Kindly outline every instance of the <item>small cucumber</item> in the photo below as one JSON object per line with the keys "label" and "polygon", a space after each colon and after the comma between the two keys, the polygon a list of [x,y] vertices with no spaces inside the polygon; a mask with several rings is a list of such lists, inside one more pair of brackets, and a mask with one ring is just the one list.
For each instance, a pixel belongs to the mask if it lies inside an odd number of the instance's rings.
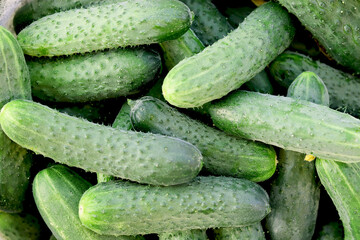
{"label": "small cucumber", "polygon": [[88,8],[76,9],[58,13],[42,18],[34,22],[19,33],[18,38],[20,44],[27,55],[36,56],[53,56],[66,55],[120,47],[157,43],[177,38],[184,34],[190,27],[192,19],[192,15],[188,7],[184,4],[176,0],[134,0],[130,1],[123,1],[118,3],[93,6]]}
{"label": "small cucumber", "polygon": [[172,69],[165,78],[162,89],[164,97],[170,104],[184,108],[198,107],[206,103],[224,96],[236,89],[249,80],[262,70],[277,56],[288,47],[294,35],[295,30],[291,22],[289,14],[278,4],[273,2],[269,2],[254,10],[238,28],[214,44],[206,48],[200,53],[192,57],[183,60]]}
{"label": "small cucumber", "polygon": [[20,145],[37,153],[53,159],[54,161],[81,168],[90,171],[102,173],[143,183],[163,185],[173,185],[188,182],[198,174],[202,166],[202,155],[196,147],[179,139],[146,133],[140,133],[121,130],[93,123],[63,114],[38,103],[22,100],[15,100],[3,106],[0,116],[0,123],[3,130],[12,140]]}
{"label": "small cucumber", "polygon": [[244,91],[237,91],[221,100],[216,103],[212,103],[208,110],[215,125],[224,131],[234,135],[248,139],[259,141],[288,150],[314,155],[318,157],[326,158],[337,161],[348,162],[360,162],[360,120],[351,116],[311,102],[284,97]]}
{"label": "small cucumber", "polygon": [[182,231],[169,233],[165,233],[159,234],[159,240],[208,240],[208,238],[205,230],[188,230],[186,231]]}
{"label": "small cucumber", "polygon": [[215,239],[216,240],[266,240],[265,235],[261,224],[260,222],[258,223],[253,225],[241,227],[239,228],[222,228],[214,229]]}
{"label": "small cucumber", "polygon": [[250,81],[249,81],[244,84],[247,89],[251,91],[258,92],[262,93],[273,94],[274,91],[268,75],[266,71],[264,70],[255,75]]}
{"label": "small cucumber", "polygon": [[343,229],[340,223],[336,222],[330,222],[329,224],[323,225],[316,239],[317,240],[344,240],[344,236]]}
{"label": "small cucumber", "polygon": [[81,102],[98,101],[104,99],[130,95],[139,92],[147,84],[154,79],[161,68],[161,59],[159,54],[154,51],[147,50],[142,48],[137,48],[133,49],[118,49],[81,55],[75,55],[68,57],[33,59],[27,62],[29,67],[30,72],[33,95],[40,99],[48,101],[67,102]]}
{"label": "small cucumber", "polygon": [[0,239],[3,240],[41,240],[41,228],[37,218],[29,214],[12,214],[0,212]]}
{"label": "small cucumber", "polygon": [[145,185],[122,181],[102,183],[95,186],[86,191],[79,202],[79,216],[83,225],[100,234],[129,235],[170,232],[197,229],[203,229],[219,227],[236,227],[253,224],[262,220],[270,211],[267,193],[258,185],[248,180],[225,177],[198,177],[189,183],[175,186],[161,187]]}

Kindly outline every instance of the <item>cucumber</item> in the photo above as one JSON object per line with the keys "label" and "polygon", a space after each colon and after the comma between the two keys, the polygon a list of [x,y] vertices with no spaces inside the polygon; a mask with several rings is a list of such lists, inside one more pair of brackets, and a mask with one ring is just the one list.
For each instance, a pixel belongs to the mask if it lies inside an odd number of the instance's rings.
{"label": "cucumber", "polygon": [[124,181],[101,183],[89,189],[82,197],[79,204],[79,216],[83,225],[100,234],[123,235],[131,235],[180,231],[195,229],[204,229],[216,227],[236,227],[256,223],[262,220],[270,211],[267,193],[258,185],[248,180],[225,177],[210,177],[198,177],[189,183],[175,186],[161,187],[138,184]]}
{"label": "cucumber", "polygon": [[360,164],[358,163],[347,164],[324,159],[317,158],[316,163],[316,169],[322,184],[331,198],[339,214],[344,227],[345,239],[348,240],[353,240],[360,239],[360,216],[359,212],[360,206],[360,186],[359,184],[360,178],[359,174],[360,170]]}
{"label": "cucumber", "polygon": [[337,161],[348,162],[360,162],[360,134],[358,130],[360,127],[360,120],[349,115],[336,111],[324,106],[301,100],[292,99],[287,97],[277,96],[245,91],[237,91],[216,103],[212,103],[208,110],[215,125],[224,131],[231,134],[248,139],[259,141],[288,150],[314,155],[321,158],[326,158]]}
{"label": "cucumber", "polygon": [[104,49],[147,44],[156,43],[178,38],[182,35],[189,29],[192,19],[192,15],[188,7],[184,4],[176,0],[133,0],[112,4],[98,5],[83,9],[75,9],[54,14],[40,19],[34,22],[19,33],[18,38],[20,44],[26,54],[33,56],[54,56],[88,52]]}
{"label": "cucumber", "polygon": [[286,11],[277,3],[270,2],[254,10],[240,26],[224,38],[218,41],[214,44],[206,48],[200,53],[184,60],[171,69],[167,76],[165,77],[162,89],[164,97],[169,103],[178,107],[186,108],[197,107],[216,99],[223,97],[231,91],[237,89],[244,83],[252,78],[263,69],[278,55],[289,46],[295,31],[292,25],[290,17]]}
{"label": "cucumber", "polygon": [[[23,211],[23,204],[25,197],[25,193],[29,185],[30,168],[32,164],[31,154],[8,138],[0,128],[0,211],[15,213]],[[12,34],[0,25],[0,108],[9,101],[20,98],[27,99],[31,99],[31,89],[29,72],[27,67],[22,49]]]}
{"label": "cucumber", "polygon": [[193,144],[202,152],[205,169],[211,174],[235,177],[244,178],[257,182],[266,180],[274,174],[276,167],[276,154],[273,148],[264,144],[233,137],[218,130],[210,127],[196,120],[192,119],[161,101],[151,97],[143,97],[136,101],[129,103],[131,109],[130,116],[133,126],[136,130],[180,138]]}
{"label": "cucumber", "polygon": [[211,3],[211,0],[180,0],[184,3],[195,13],[194,21],[191,26],[192,29],[202,42],[206,46],[211,45],[215,42],[224,37],[233,30],[233,29],[224,16],[221,14],[213,3]]}
{"label": "cucumber", "polygon": [[264,70],[255,75],[250,81],[249,81],[244,84],[247,89],[251,91],[263,93],[272,94],[274,93],[274,91],[268,75],[266,71]]}
{"label": "cucumber", "polygon": [[290,0],[278,0],[284,6],[300,20],[303,25],[307,28],[326,50],[329,55],[342,65],[347,67],[360,74],[360,52],[359,43],[360,45],[359,34],[360,8],[360,3],[358,0],[336,1],[320,1],[300,0],[296,1]]}
{"label": "cucumber", "polygon": [[84,102],[95,101],[129,95],[137,93],[147,84],[154,79],[161,68],[161,60],[160,56],[157,52],[148,50],[141,48],[133,49],[116,49],[103,52],[91,53],[80,55],[74,55],[69,57],[49,58],[39,59],[35,58],[27,62],[29,67],[30,72],[33,95],[40,99],[48,101],[67,102]]}
{"label": "cucumber", "polygon": [[82,178],[76,173],[67,167],[60,165],[54,165],[51,167],[40,171],[36,176],[33,183],[33,193],[36,205],[43,219],[57,240],[86,240],[90,239],[95,240],[116,240],[135,240],[137,237],[121,237],[117,238],[113,236],[100,235],[89,230],[82,225],[78,216],[78,205],[82,194],[92,185]]}
{"label": "cucumber", "polygon": [[41,240],[41,228],[37,218],[29,214],[12,214],[0,212],[0,239],[3,240]]}
{"label": "cucumber", "polygon": [[336,222],[330,222],[329,224],[323,225],[316,239],[317,240],[343,240],[344,238],[343,228],[342,227],[340,223]]}
{"label": "cucumber", "polygon": [[265,235],[260,222],[253,225],[241,227],[239,228],[224,228],[214,229],[215,239],[216,240],[265,240]]}
{"label": "cucumber", "polygon": [[188,230],[186,231],[182,231],[169,233],[165,233],[159,234],[159,240],[208,240],[208,238],[205,230]]}
{"label": "cucumber", "polygon": [[316,73],[324,82],[328,88],[330,99],[330,107],[334,109],[344,111],[356,117],[360,116],[360,99],[354,96],[360,95],[360,78],[333,68],[318,61],[315,61],[304,55],[298,53],[287,51],[276,58],[270,66],[270,73],[278,84],[284,87],[288,88],[297,76],[304,71],[310,71]]}
{"label": "cucumber", "polygon": [[254,10],[254,8],[248,7],[230,8],[230,7],[225,9],[225,14],[229,22],[234,28],[238,27],[239,24],[244,21],[247,16]]}
{"label": "cucumber", "polygon": [[182,140],[158,135],[133,132],[120,130],[105,126],[96,124],[60,113],[41,104],[23,100],[15,100],[3,106],[0,116],[0,123],[3,130],[11,139],[20,145],[37,153],[53,159],[54,161],[81,168],[87,171],[98,172],[143,183],[163,185],[172,185],[187,182],[194,178],[199,172],[202,166],[202,155],[196,147]]}
{"label": "cucumber", "polygon": [[164,58],[165,64],[168,70],[172,69],[172,68],[182,60],[188,57],[190,57],[200,52],[205,48],[203,44],[190,28],[185,34],[178,38],[174,40],[166,41],[159,44],[163,50],[164,54]]}

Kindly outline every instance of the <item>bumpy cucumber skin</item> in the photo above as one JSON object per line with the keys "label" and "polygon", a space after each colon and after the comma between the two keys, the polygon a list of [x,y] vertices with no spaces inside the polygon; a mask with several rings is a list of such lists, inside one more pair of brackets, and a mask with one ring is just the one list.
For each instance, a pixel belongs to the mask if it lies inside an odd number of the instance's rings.
{"label": "bumpy cucumber skin", "polygon": [[113,240],[117,239],[126,240],[135,240],[137,237],[122,237],[118,238],[111,236],[99,235],[88,229],[83,226],[82,225],[78,216],[78,205],[82,194],[92,185],[82,178],[76,173],[67,167],[60,165],[55,165],[41,171],[36,175],[33,184],[33,193],[36,205],[42,217],[47,225],[50,229],[57,240],[86,240],[90,239],[99,240]]}
{"label": "bumpy cucumber skin", "polygon": [[76,55],[68,57],[45,59],[33,59],[27,62],[29,67],[30,72],[33,95],[40,99],[48,101],[67,102],[79,102],[98,101],[104,99],[130,95],[139,92],[148,83],[155,78],[161,67],[161,59],[159,54],[154,51],[139,48],[137,49],[118,49],[82,55]]}
{"label": "bumpy cucumber skin", "polygon": [[360,73],[360,39],[359,41],[360,35],[359,31],[360,27],[360,3],[358,0],[336,1],[320,1],[300,0],[296,1],[290,0],[278,0],[284,6],[292,13],[297,16],[301,22],[314,36],[324,47],[329,55],[339,63],[353,70],[357,73]]}
{"label": "bumpy cucumber skin", "polygon": [[210,127],[181,113],[160,100],[150,97],[143,97],[136,101],[130,103],[131,109],[130,115],[132,124],[136,130],[180,138],[193,144],[201,151],[203,156],[204,166],[208,172],[217,175],[245,178],[256,182],[263,181],[269,178],[274,174],[276,167],[276,154],[273,148],[264,144],[234,137],[226,134],[221,131]]}
{"label": "bumpy cucumber skin", "polygon": [[199,172],[202,166],[202,155],[196,147],[182,140],[158,135],[125,131],[93,123],[63,114],[38,103],[22,100],[14,100],[4,106],[0,114],[0,123],[5,133],[16,143],[39,154],[52,158],[54,161],[81,168],[89,171],[102,173],[139,182],[160,185],[172,185],[187,182],[194,178]]}
{"label": "bumpy cucumber skin", "polygon": [[215,99],[221,98],[230,92],[238,88],[244,83],[252,78],[263,69],[277,56],[288,47],[294,35],[295,30],[291,22],[289,14],[278,3],[270,2],[254,10],[238,28],[219,41],[206,48],[200,53],[184,60],[174,67],[168,74],[164,80],[162,89],[164,97],[169,103],[178,107],[186,108],[197,107],[202,105]]}
{"label": "bumpy cucumber skin", "polygon": [[88,52],[104,49],[147,44],[156,43],[178,38],[188,30],[191,24],[192,18],[189,8],[184,4],[176,0],[133,0],[131,1],[126,1],[115,4],[107,4],[95,6],[84,9],[75,9],[54,14],[40,19],[34,22],[19,33],[18,38],[20,44],[26,54],[33,56],[54,56]]}
{"label": "bumpy cucumber skin", "polygon": [[255,75],[250,81],[249,81],[244,84],[248,90],[258,92],[262,93],[273,94],[274,91],[268,75],[266,71],[264,70]]}
{"label": "bumpy cucumber skin", "polygon": [[239,228],[224,228],[214,229],[215,239],[216,240],[266,240],[264,232],[261,224],[260,222],[258,223],[253,225],[241,227]]}
{"label": "bumpy cucumber skin", "polygon": [[141,185],[129,182],[115,182],[101,183],[85,192],[79,203],[79,215],[83,225],[96,232],[101,234],[124,235],[170,232],[195,229],[205,229],[215,227],[236,227],[256,223],[262,220],[270,211],[267,193],[259,185],[247,180],[234,178],[209,176],[211,177],[198,177],[188,183],[176,186],[162,187]]}
{"label": "bumpy cucumber skin", "polygon": [[255,8],[245,7],[240,7],[238,8],[226,8],[225,10],[225,14],[230,24],[235,28],[237,28],[240,23],[244,21],[244,20],[254,9]]}
{"label": "bumpy cucumber skin", "polygon": [[[26,150],[10,140],[0,128],[0,211],[15,213],[23,211],[23,202],[25,198],[25,193],[27,189],[29,181],[30,169],[32,163],[31,156]],[[30,78],[29,73],[22,50],[18,43],[11,33],[0,25],[0,109],[6,103],[14,99],[22,98],[25,99],[31,99],[31,95]]]}
{"label": "bumpy cucumber skin", "polygon": [[315,155],[315,156],[348,163],[360,161],[360,135],[357,130],[360,129],[360,120],[349,115],[336,111],[324,106],[301,100],[291,99],[291,98],[244,91],[237,91],[216,103],[212,103],[208,110],[215,125],[224,131],[244,138],[259,141],[288,150]]}
{"label": "bumpy cucumber skin", "polygon": [[316,169],[322,184],[331,198],[339,214],[344,227],[345,240],[353,240],[360,239],[360,216],[359,212],[360,206],[360,198],[359,194],[360,190],[359,180],[360,164],[358,163],[348,164],[317,158],[316,163]]}
{"label": "bumpy cucumber skin", "polygon": [[37,218],[29,214],[22,215],[16,214],[12,214],[0,212],[0,239],[3,240],[40,240],[41,234],[41,228],[38,222]]}
{"label": "bumpy cucumber skin", "polygon": [[200,52],[205,48],[203,44],[190,28],[186,33],[177,39],[163,42],[159,44],[163,50],[164,54],[164,58],[165,64],[168,70],[172,69],[172,68],[182,60],[186,58],[190,57]]}
{"label": "bumpy cucumber skin", "polygon": [[337,222],[331,222],[323,226],[322,227],[316,239],[317,240],[342,240],[344,239],[344,235],[342,226]]}
{"label": "bumpy cucumber skin", "polygon": [[159,240],[208,240],[208,238],[206,234],[206,230],[189,230],[185,231],[182,231],[169,233],[165,233],[159,234]]}
{"label": "bumpy cucumber skin", "polygon": [[330,99],[330,107],[337,110],[344,111],[356,117],[360,116],[360,99],[354,96],[360,96],[360,79],[352,75],[333,68],[318,61],[315,61],[304,55],[295,52],[287,51],[276,58],[270,65],[270,73],[276,82],[287,89],[298,75],[305,71],[310,71],[316,73],[324,82],[328,88]]}

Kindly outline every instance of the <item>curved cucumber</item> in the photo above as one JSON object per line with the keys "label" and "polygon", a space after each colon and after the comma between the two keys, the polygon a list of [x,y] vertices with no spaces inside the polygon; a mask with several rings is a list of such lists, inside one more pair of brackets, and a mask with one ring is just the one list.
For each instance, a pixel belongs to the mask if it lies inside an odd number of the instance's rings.
{"label": "curved cucumber", "polygon": [[273,94],[274,91],[268,75],[266,71],[264,70],[263,70],[256,75],[249,81],[244,84],[246,88],[250,90],[251,91],[258,92],[262,93]]}
{"label": "curved cucumber", "polygon": [[128,182],[114,182],[102,183],[89,189],[82,197],[79,204],[79,214],[81,222],[90,229],[101,234],[124,235],[170,232],[197,229],[204,229],[216,227],[235,227],[252,224],[261,221],[270,211],[267,193],[258,185],[248,180],[223,177],[198,177],[186,184],[164,187],[149,186]]}
{"label": "curved cucumber", "polygon": [[316,239],[317,240],[344,240],[344,235],[342,225],[337,222],[330,222],[329,224],[323,225]]}
{"label": "curved cucumber", "polygon": [[37,218],[33,216],[28,214],[23,215],[16,214],[12,214],[0,212],[0,240],[41,240],[41,228]]}
{"label": "curved cucumber", "polygon": [[336,111],[324,106],[305,101],[293,99],[287,97],[275,96],[252,92],[242,91],[238,91],[215,103],[212,103],[208,110],[215,125],[226,132],[248,139],[259,141],[288,150],[315,155],[315,156],[348,163],[360,161],[360,120],[349,115]]}
{"label": "curved cucumber", "polygon": [[0,121],[2,129],[11,139],[20,145],[37,153],[49,157],[58,162],[82,168],[88,171],[98,172],[143,183],[162,185],[172,185],[187,182],[194,178],[200,171],[202,164],[202,156],[198,149],[192,145],[179,139],[158,135],[133,132],[120,130],[96,124],[60,113],[41,104],[23,100],[14,100],[4,106],[0,114]]}
{"label": "curved cucumber", "polygon": [[186,231],[182,231],[170,233],[165,233],[159,234],[159,240],[208,240],[208,238],[205,230],[188,230]]}
{"label": "curved cucumber", "polygon": [[216,129],[210,127],[179,112],[165,103],[157,99],[150,97],[144,97],[134,102],[130,102],[131,111],[130,113],[131,121],[135,129],[140,131],[149,132],[180,138],[193,144],[201,151],[204,158],[204,166],[208,172],[217,175],[229,176],[249,179],[252,181],[263,181],[269,178],[274,174],[276,166],[276,154],[273,148],[263,144],[234,137],[226,134]]}
{"label": "curved cucumber", "polygon": [[30,25],[19,33],[18,38],[20,44],[26,54],[33,56],[54,56],[88,52],[104,49],[147,44],[156,43],[178,38],[189,29],[192,19],[191,13],[188,7],[184,4],[176,0],[133,0],[131,1],[125,1],[114,4],[108,4],[93,6],[88,8],[71,10],[54,14],[40,19]]}
{"label": "curved cucumber", "polygon": [[164,80],[162,89],[164,97],[169,103],[178,107],[186,108],[197,107],[226,95],[230,92],[238,88],[244,83],[252,78],[263,69],[279,54],[288,47],[294,35],[294,28],[292,25],[290,17],[286,11],[277,3],[270,2],[254,10],[238,28],[214,44],[206,48],[200,53],[184,60],[172,68]]}
{"label": "curved cucumber", "polygon": [[253,225],[241,227],[239,228],[224,228],[214,229],[215,239],[216,240],[266,240],[265,235],[261,224],[260,222],[258,223]]}
{"label": "curved cucumber", "polygon": [[43,100],[63,102],[79,102],[98,101],[104,99],[130,95],[138,92],[148,83],[155,78],[161,67],[161,59],[158,53],[144,49],[139,48],[135,49],[118,49],[82,55],[76,55],[68,57],[55,58],[33,59],[27,62],[29,67],[30,72],[33,95]]}

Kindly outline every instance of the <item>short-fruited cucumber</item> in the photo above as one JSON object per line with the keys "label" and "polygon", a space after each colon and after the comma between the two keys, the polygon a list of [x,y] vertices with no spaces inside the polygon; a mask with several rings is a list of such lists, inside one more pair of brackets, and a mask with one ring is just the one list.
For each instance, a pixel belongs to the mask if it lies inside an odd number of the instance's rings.
{"label": "short-fruited cucumber", "polygon": [[143,183],[163,185],[170,185],[188,182],[196,176],[202,167],[202,156],[199,150],[191,144],[179,139],[146,133],[141,133],[121,130],[89,122],[85,120],[65,115],[38,103],[22,100],[15,100],[3,106],[0,116],[0,123],[3,130],[10,139],[24,147],[61,163],[82,168],[88,171],[98,172]]}
{"label": "short-fruited cucumber", "polygon": [[278,3],[270,2],[254,10],[238,28],[219,41],[206,48],[200,53],[184,60],[172,68],[164,80],[162,89],[164,97],[169,103],[178,107],[186,108],[197,107],[202,105],[215,99],[221,98],[230,92],[238,88],[244,83],[249,80],[262,70],[277,56],[288,47],[294,35],[295,31],[288,13]]}
{"label": "short-fruited cucumber", "polygon": [[100,234],[129,235],[169,232],[196,229],[203,229],[219,227],[236,227],[253,224],[262,220],[270,211],[267,193],[257,184],[247,180],[227,177],[198,177],[189,183],[175,186],[162,187],[138,184],[124,181],[101,183],[89,189],[82,197],[79,204],[79,216],[83,225]]}
{"label": "short-fruited cucumber", "polygon": [[329,224],[323,225],[316,238],[316,240],[344,240],[344,237],[343,228],[339,222],[330,222]]}
{"label": "short-fruited cucumber", "polygon": [[217,175],[229,176],[249,179],[252,181],[263,181],[269,178],[274,174],[276,166],[276,154],[273,148],[262,143],[242,139],[231,136],[191,118],[171,107],[164,102],[152,97],[143,97],[136,101],[129,102],[131,109],[130,116],[133,127],[137,130],[170,136],[180,138],[193,144],[201,151],[203,156],[204,166],[208,172]]}
{"label": "short-fruited cucumber", "polygon": [[157,52],[148,50],[141,48],[133,49],[116,49],[107,51],[67,57],[38,59],[34,58],[27,62],[29,67],[33,95],[43,100],[62,102],[79,102],[98,101],[104,99],[130,95],[138,92],[148,83],[153,80],[161,68],[161,58]]}
{"label": "short-fruited cucumber", "polygon": [[215,125],[226,132],[248,139],[259,141],[285,149],[326,158],[337,161],[342,161],[347,163],[360,161],[360,120],[348,115],[314,103],[280,96],[275,96],[253,92],[241,91],[237,91],[216,103],[212,103],[208,110]]}
{"label": "short-fruited cucumber", "polygon": [[205,230],[188,230],[186,231],[181,231],[169,233],[165,233],[159,234],[159,240],[208,240],[208,238]]}
{"label": "short-fruited cucumber", "polygon": [[37,218],[29,214],[21,214],[23,215],[16,214],[12,214],[0,212],[0,240],[41,240],[41,228]]}
{"label": "short-fruited cucumber", "polygon": [[239,228],[222,228],[214,229],[215,239],[216,240],[266,240],[265,235],[261,224],[260,222],[253,225],[241,227]]}
{"label": "short-fruited cucumber", "polygon": [[40,19],[34,22],[19,33],[18,39],[25,53],[34,56],[54,56],[88,52],[104,49],[147,44],[156,43],[178,38],[188,30],[192,21],[192,15],[188,7],[180,1],[174,0],[132,0],[130,1],[123,1],[118,3],[93,6],[88,8],[75,9],[54,14]]}

